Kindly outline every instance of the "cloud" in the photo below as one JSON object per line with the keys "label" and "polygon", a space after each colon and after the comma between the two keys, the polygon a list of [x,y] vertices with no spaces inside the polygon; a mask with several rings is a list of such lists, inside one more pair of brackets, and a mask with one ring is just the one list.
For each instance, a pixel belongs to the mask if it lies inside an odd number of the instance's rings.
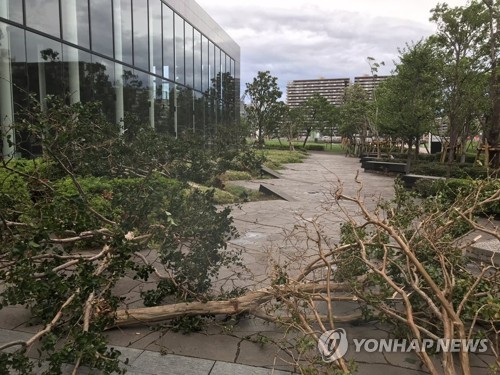
{"label": "cloud", "polygon": [[273,75],[278,77],[280,87],[285,92],[287,82],[295,79],[334,78],[353,77],[369,73],[370,69],[366,58],[370,56],[387,63],[378,74],[389,74],[398,55],[398,48],[404,47],[407,42],[417,41],[433,33],[435,27],[428,20],[434,2],[430,0],[423,0],[402,6],[400,1],[390,0],[380,0],[376,2],[365,0],[359,0],[347,2],[311,0],[307,1],[297,0],[275,0],[266,2],[256,1],[251,3],[236,0],[230,3],[213,0],[197,0],[241,47],[241,80],[243,89],[245,83],[251,81],[258,71],[270,70]]}

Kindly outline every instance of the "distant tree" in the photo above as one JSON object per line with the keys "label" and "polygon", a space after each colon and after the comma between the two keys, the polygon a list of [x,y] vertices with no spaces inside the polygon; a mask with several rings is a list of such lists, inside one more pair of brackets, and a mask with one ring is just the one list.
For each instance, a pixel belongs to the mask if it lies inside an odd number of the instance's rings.
{"label": "distant tree", "polygon": [[269,71],[259,71],[252,83],[247,83],[245,94],[249,96],[250,102],[245,108],[249,120],[258,132],[258,143],[260,148],[264,143],[264,133],[275,128],[278,117],[276,112],[280,110],[280,106],[277,101],[282,97],[282,92],[279,88],[277,82],[277,77],[272,76]]}
{"label": "distant tree", "polygon": [[423,134],[430,131],[434,127],[436,114],[439,84],[437,74],[437,61],[432,48],[427,42],[421,41],[412,45],[407,45],[405,49],[399,50],[399,55],[400,62],[396,65],[395,74],[382,83],[377,92],[380,115],[379,129],[382,134],[390,135],[400,138],[409,145],[408,155],[410,160],[412,145],[415,145],[415,155],[418,155],[420,140]]}
{"label": "distant tree", "polygon": [[486,11],[483,4],[473,1],[469,6],[451,8],[445,3],[437,5],[432,11],[431,20],[435,22],[438,28],[437,33],[431,37],[431,41],[434,45],[441,60],[439,74],[442,84],[442,96],[441,101],[443,112],[449,122],[450,151],[448,155],[448,162],[454,162],[456,150],[461,138],[465,140],[471,122],[480,115],[482,105],[477,105],[484,99],[484,62],[485,58],[484,47],[488,32]]}
{"label": "distant tree", "polygon": [[332,122],[333,106],[325,97],[318,93],[315,93],[307,99],[302,105],[303,110],[305,113],[305,125],[306,137],[303,144],[305,146],[310,135],[313,130],[317,130],[321,132]]}
{"label": "distant tree", "polygon": [[357,143],[357,135],[360,139],[360,147],[358,147],[358,154],[364,153],[366,139],[368,132],[370,118],[373,118],[373,102],[369,100],[367,92],[358,84],[354,84],[346,89],[344,103],[340,111],[340,134],[345,138],[349,139],[352,145]]}
{"label": "distant tree", "polygon": [[286,138],[289,146],[290,151],[294,151],[293,139],[297,137],[300,131],[304,128],[306,120],[305,115],[303,108],[299,107],[291,107],[284,105],[283,110],[283,115],[280,126],[280,136]]}

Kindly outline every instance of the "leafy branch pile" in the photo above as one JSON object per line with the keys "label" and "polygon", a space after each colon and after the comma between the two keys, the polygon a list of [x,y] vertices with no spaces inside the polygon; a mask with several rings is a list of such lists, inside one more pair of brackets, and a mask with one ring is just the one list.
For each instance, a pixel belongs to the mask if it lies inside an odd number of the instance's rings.
{"label": "leafy branch pile", "polygon": [[[228,208],[215,207],[212,190],[193,189],[188,181],[208,185],[216,183],[218,176],[228,169],[254,170],[259,167],[260,159],[247,150],[231,147],[234,143],[219,138],[209,147],[193,136],[183,140],[174,140],[129,120],[125,134],[120,135],[118,126],[106,122],[96,103],[68,105],[51,98],[45,111],[35,106],[17,130],[23,136],[39,142],[44,157],[28,160],[6,160],[0,170],[0,308],[21,305],[31,310],[34,322],[42,327],[30,340],[2,345],[0,353],[0,373],[15,371],[28,374],[34,365],[25,354],[38,340],[49,366],[47,373],[58,374],[63,363],[75,364],[75,371],[83,364],[107,372],[120,371],[117,351],[108,348],[102,331],[114,325],[116,311],[120,308],[121,296],[113,294],[113,288],[125,275],[141,280],[158,279],[157,287],[143,295],[147,305],[163,304],[167,301],[204,301],[215,297],[212,284],[221,269],[241,266],[238,253],[226,250],[227,240],[237,235]],[[153,264],[145,254],[156,253]]]}

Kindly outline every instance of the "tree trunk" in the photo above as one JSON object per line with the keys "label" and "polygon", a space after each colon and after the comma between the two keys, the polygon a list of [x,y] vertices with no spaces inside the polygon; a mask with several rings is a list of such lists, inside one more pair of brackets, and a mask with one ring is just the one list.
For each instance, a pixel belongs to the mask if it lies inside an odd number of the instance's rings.
{"label": "tree trunk", "polygon": [[312,128],[308,128],[306,133],[306,137],[303,144],[303,148],[305,148],[306,144],[312,130]]}
{"label": "tree trunk", "polygon": [[[240,297],[234,299],[223,301],[193,302],[179,303],[170,305],[120,310],[116,311],[115,327],[120,327],[144,323],[149,323],[162,321],[172,319],[183,316],[208,315],[231,315],[249,312],[257,309],[264,303],[276,298],[286,298],[287,295],[292,295],[300,293],[320,293],[326,291],[328,283],[324,282],[318,283],[304,283],[293,286],[289,285],[278,285],[265,288],[250,292]],[[329,287],[331,291],[347,291],[350,285],[341,283],[330,283]]]}

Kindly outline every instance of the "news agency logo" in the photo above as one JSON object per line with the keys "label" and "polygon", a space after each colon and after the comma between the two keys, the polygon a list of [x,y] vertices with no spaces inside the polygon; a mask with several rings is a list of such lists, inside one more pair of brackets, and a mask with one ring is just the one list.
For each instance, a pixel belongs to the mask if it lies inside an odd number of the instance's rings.
{"label": "news agency logo", "polygon": [[[432,349],[434,352],[459,352],[461,351],[479,353],[485,353],[488,349],[488,339],[472,340],[450,339],[440,339],[436,340],[426,339],[419,341],[415,339],[411,340],[403,339],[353,339],[354,348],[356,353],[363,351],[368,353],[379,352],[402,352],[406,353],[413,352],[424,352]],[[323,332],[318,341],[318,350],[321,355],[324,362],[329,363],[340,359],[346,354],[349,346],[346,332],[343,328]]]}
{"label": "news agency logo", "polygon": [[322,357],[322,361],[329,363],[337,360],[343,357],[346,353],[348,349],[348,343],[346,331],[340,328],[338,329],[332,330],[324,332],[320,337],[318,343],[318,349]]}

